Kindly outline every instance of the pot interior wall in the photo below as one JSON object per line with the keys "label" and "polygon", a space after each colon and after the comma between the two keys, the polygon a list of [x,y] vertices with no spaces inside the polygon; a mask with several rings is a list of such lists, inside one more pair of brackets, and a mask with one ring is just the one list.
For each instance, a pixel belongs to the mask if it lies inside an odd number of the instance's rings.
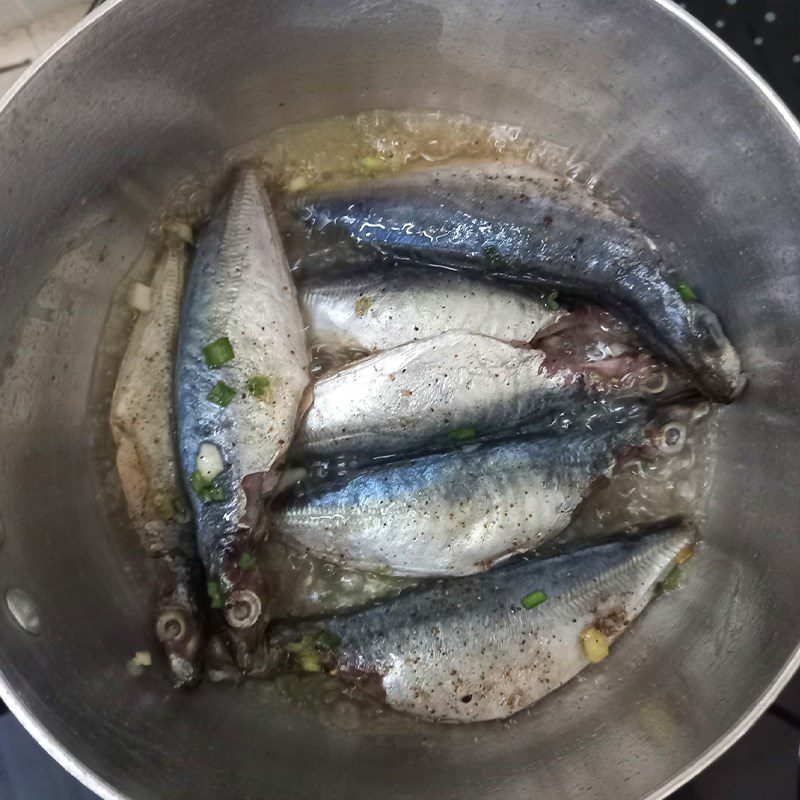
{"label": "pot interior wall", "polygon": [[[654,796],[731,732],[786,671],[798,645],[800,540],[798,536],[800,437],[797,411],[800,178],[797,132],[740,69],[674,12],[660,3],[622,0],[529,3],[525,0],[323,1],[124,0],[113,5],[43,64],[0,113],[0,526],[0,587],[27,621],[27,632],[4,605],[0,614],[0,689],[22,712],[100,781],[135,800],[380,797],[627,798]],[[224,151],[276,126],[377,107],[448,110],[515,124],[568,148],[629,200],[645,228],[676,244],[674,258],[695,290],[718,311],[752,378],[744,399],[720,414],[720,450],[697,567],[675,597],[651,608],[605,663],[508,723],[461,727],[380,721],[353,730],[345,715],[326,722],[261,687],[204,685],[194,693],[174,692],[158,667],[133,680],[125,667],[134,650],[152,649],[144,568],[135,537],[102,502],[93,449],[103,411],[91,387],[99,337],[115,291],[144,243],[146,222],[165,196],[200,164],[221,171]]]}

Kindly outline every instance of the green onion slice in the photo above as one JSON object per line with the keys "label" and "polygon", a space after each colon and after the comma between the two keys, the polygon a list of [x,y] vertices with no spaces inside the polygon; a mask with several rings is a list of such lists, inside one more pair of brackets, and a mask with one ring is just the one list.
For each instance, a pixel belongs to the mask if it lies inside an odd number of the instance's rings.
{"label": "green onion slice", "polygon": [[380,171],[385,169],[389,166],[384,159],[377,155],[369,155],[361,158],[361,164],[364,169],[371,172]]}
{"label": "green onion slice", "polygon": [[211,402],[222,407],[227,407],[236,394],[236,390],[220,379],[212,388],[207,395],[207,399]]}
{"label": "green onion slice", "polygon": [[190,476],[190,483],[196,494],[200,495],[203,490],[207,488],[207,483],[204,477],[200,471],[196,469]]}
{"label": "green onion slice", "polygon": [[271,383],[269,377],[264,375],[254,375],[248,379],[247,384],[248,391],[255,397],[260,398],[266,396],[269,391]]}
{"label": "green onion slice", "polygon": [[226,337],[221,337],[204,347],[202,351],[207,365],[211,369],[216,369],[234,358],[234,352],[230,340]]}
{"label": "green onion slice", "polygon": [[532,609],[544,602],[547,599],[545,593],[541,591],[534,591],[522,598],[522,606],[527,609]]}
{"label": "green onion slice", "polygon": [[697,297],[694,292],[688,284],[684,282],[677,284],[677,290],[680,295],[685,302],[693,302],[697,301]]}
{"label": "green onion slice", "polygon": [[665,577],[654,588],[654,596],[658,597],[664,594],[676,590],[680,585],[681,573],[681,569],[680,565],[675,565]]}
{"label": "green onion slice", "polygon": [[244,553],[240,558],[238,564],[240,568],[247,570],[254,568],[256,564],[256,558],[252,554],[248,553]]}
{"label": "green onion slice", "polygon": [[195,470],[190,477],[190,485],[199,498],[206,504],[224,501],[224,488],[218,485],[208,482],[199,469]]}
{"label": "green onion slice", "polygon": [[476,437],[476,430],[471,427],[464,427],[451,430],[448,435],[452,441],[465,441],[473,439]]}
{"label": "green onion slice", "polygon": [[224,491],[222,487],[216,484],[207,486],[197,493],[205,505],[207,504],[224,501]]}
{"label": "green onion slice", "polygon": [[209,580],[207,583],[207,592],[210,602],[211,608],[216,609],[221,609],[223,605],[222,591],[219,582],[214,580]]}
{"label": "green onion slice", "polygon": [[503,263],[503,258],[497,246],[491,244],[487,244],[482,247],[483,253],[490,265],[499,265]]}
{"label": "green onion slice", "polygon": [[335,651],[341,644],[341,640],[339,636],[329,629],[322,629],[317,635],[314,640],[315,647],[322,650]]}

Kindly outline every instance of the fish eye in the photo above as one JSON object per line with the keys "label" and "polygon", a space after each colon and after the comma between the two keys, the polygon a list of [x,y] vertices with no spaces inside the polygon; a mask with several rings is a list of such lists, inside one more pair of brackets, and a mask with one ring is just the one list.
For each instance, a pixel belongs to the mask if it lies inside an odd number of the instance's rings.
{"label": "fish eye", "polygon": [[158,618],[156,625],[156,631],[158,639],[163,642],[176,642],[181,640],[185,635],[187,629],[186,618],[183,612],[175,609],[163,612]]}
{"label": "fish eye", "polygon": [[682,451],[687,439],[687,430],[686,426],[678,422],[670,422],[663,426],[656,434],[654,438],[654,442],[659,451],[668,455],[674,455]]}
{"label": "fish eye", "polygon": [[693,327],[699,339],[702,346],[709,352],[719,352],[726,346],[726,339],[719,322],[716,316],[708,309],[698,304],[693,307]]}
{"label": "fish eye", "polygon": [[252,627],[257,621],[261,614],[261,601],[255,593],[249,590],[241,590],[233,593],[225,608],[225,617],[228,624],[235,629],[244,629]]}
{"label": "fish eye", "polygon": [[650,394],[658,394],[662,392],[667,388],[669,381],[666,373],[662,370],[658,370],[647,378],[643,385],[643,389]]}

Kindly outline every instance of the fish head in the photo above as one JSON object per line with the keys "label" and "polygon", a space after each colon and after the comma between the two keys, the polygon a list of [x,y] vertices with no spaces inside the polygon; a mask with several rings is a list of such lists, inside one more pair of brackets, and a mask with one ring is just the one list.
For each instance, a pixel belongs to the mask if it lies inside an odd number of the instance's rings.
{"label": "fish head", "polygon": [[659,454],[667,456],[675,456],[682,452],[690,439],[698,423],[707,417],[711,410],[711,405],[707,402],[677,402],[660,407],[646,428],[646,442],[642,450],[643,455],[649,459]]}
{"label": "fish head", "polygon": [[156,634],[163,646],[177,686],[192,686],[198,683],[202,675],[202,654],[204,639],[204,632],[201,618],[192,608],[173,600],[159,605],[156,620]]}
{"label": "fish head", "polygon": [[263,632],[266,624],[263,615],[263,605],[259,595],[250,590],[236,589],[226,601],[224,614],[227,625],[227,632],[234,654],[235,660],[246,672],[252,668],[254,661],[254,653],[259,649],[263,636]]}
{"label": "fish head", "polygon": [[224,559],[220,579],[224,600],[222,612],[226,623],[225,630],[235,661],[244,672],[251,672],[258,668],[264,644],[264,634],[267,622],[266,588],[261,573],[257,567],[249,565],[243,566],[241,555],[231,554]]}
{"label": "fish head", "polygon": [[687,308],[689,328],[693,337],[692,352],[695,358],[698,381],[710,399],[722,402],[729,402],[736,398],[743,390],[746,380],[742,373],[739,355],[725,334],[716,315],[704,305],[697,303],[688,303]]}

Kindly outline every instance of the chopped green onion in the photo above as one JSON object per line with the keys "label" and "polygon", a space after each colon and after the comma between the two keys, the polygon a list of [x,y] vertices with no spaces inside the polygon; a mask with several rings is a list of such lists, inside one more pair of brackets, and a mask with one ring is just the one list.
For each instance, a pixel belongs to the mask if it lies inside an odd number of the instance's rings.
{"label": "chopped green onion", "polygon": [[315,646],[319,649],[331,651],[338,649],[341,644],[341,640],[339,636],[329,629],[324,629],[315,637],[314,642]]}
{"label": "chopped green onion", "polygon": [[307,177],[300,175],[296,175],[286,182],[286,187],[289,192],[294,193],[299,192],[307,188],[309,183]]}
{"label": "chopped green onion", "polygon": [[546,599],[545,593],[541,591],[535,591],[522,598],[522,606],[527,609],[531,609],[543,603]]}
{"label": "chopped green onion", "polygon": [[211,609],[219,609],[223,608],[223,602],[221,586],[218,581],[212,580],[207,581],[207,593],[210,601]]}
{"label": "chopped green onion", "polygon": [[219,380],[208,393],[207,398],[210,402],[222,407],[227,407],[236,394],[236,390],[224,382]]}
{"label": "chopped green onion", "polygon": [[196,494],[200,495],[203,490],[207,488],[207,482],[200,470],[196,469],[190,476],[190,483]]}
{"label": "chopped green onion", "polygon": [[200,470],[196,469],[190,476],[190,483],[192,488],[201,500],[206,504],[216,502],[220,502],[224,500],[224,491],[222,487],[207,480]]}
{"label": "chopped green onion", "polygon": [[254,375],[248,379],[247,386],[249,393],[258,398],[266,396],[269,391],[271,383],[269,376],[259,375]]}
{"label": "chopped green onion", "polygon": [[299,654],[299,664],[302,670],[306,672],[316,673],[322,671],[322,666],[318,657],[313,653],[304,652],[304,653]]}
{"label": "chopped green onion", "polygon": [[453,441],[464,441],[474,439],[476,436],[476,430],[471,427],[463,427],[451,430],[448,435],[449,439]]}
{"label": "chopped green onion", "polygon": [[355,301],[354,308],[356,316],[360,318],[365,316],[367,312],[373,304],[372,298],[368,296],[361,296]]}
{"label": "chopped green onion", "polygon": [[684,301],[689,302],[693,302],[697,301],[697,297],[694,292],[688,284],[684,282],[678,284],[676,288],[678,292]]}
{"label": "chopped green onion", "polygon": [[207,504],[216,502],[220,502],[224,500],[224,491],[222,487],[218,485],[210,485],[202,489],[198,494],[204,504]]}
{"label": "chopped green onion", "polygon": [[361,164],[364,169],[370,172],[380,171],[386,169],[388,165],[384,159],[377,155],[369,155],[361,159]]}
{"label": "chopped green onion", "polygon": [[241,569],[249,570],[256,566],[256,558],[252,554],[248,553],[243,553],[239,560],[238,565]]}
{"label": "chopped green onion", "polygon": [[550,292],[546,298],[544,303],[545,307],[548,311],[554,312],[559,310],[560,306],[557,299],[558,297],[558,290],[553,290],[555,291]]}
{"label": "chopped green onion", "polygon": [[488,244],[483,246],[482,249],[484,255],[491,265],[501,264],[503,261],[502,257],[498,249],[495,245]]}
{"label": "chopped green onion", "polygon": [[663,580],[656,584],[654,588],[654,596],[658,597],[664,594],[672,591],[678,588],[680,584],[681,572],[680,565],[675,565]]}
{"label": "chopped green onion", "polygon": [[207,365],[211,369],[216,369],[234,358],[234,352],[230,340],[226,337],[221,337],[204,347],[202,351]]}
{"label": "chopped green onion", "polygon": [[220,486],[207,480],[205,476],[198,468],[189,476],[189,482],[194,490],[196,495],[205,503],[218,503],[225,499],[225,490]]}
{"label": "chopped green onion", "polygon": [[322,671],[322,665],[319,654],[313,641],[310,636],[303,636],[300,640],[288,643],[285,647],[288,652],[292,654],[293,661],[305,672],[318,672]]}

